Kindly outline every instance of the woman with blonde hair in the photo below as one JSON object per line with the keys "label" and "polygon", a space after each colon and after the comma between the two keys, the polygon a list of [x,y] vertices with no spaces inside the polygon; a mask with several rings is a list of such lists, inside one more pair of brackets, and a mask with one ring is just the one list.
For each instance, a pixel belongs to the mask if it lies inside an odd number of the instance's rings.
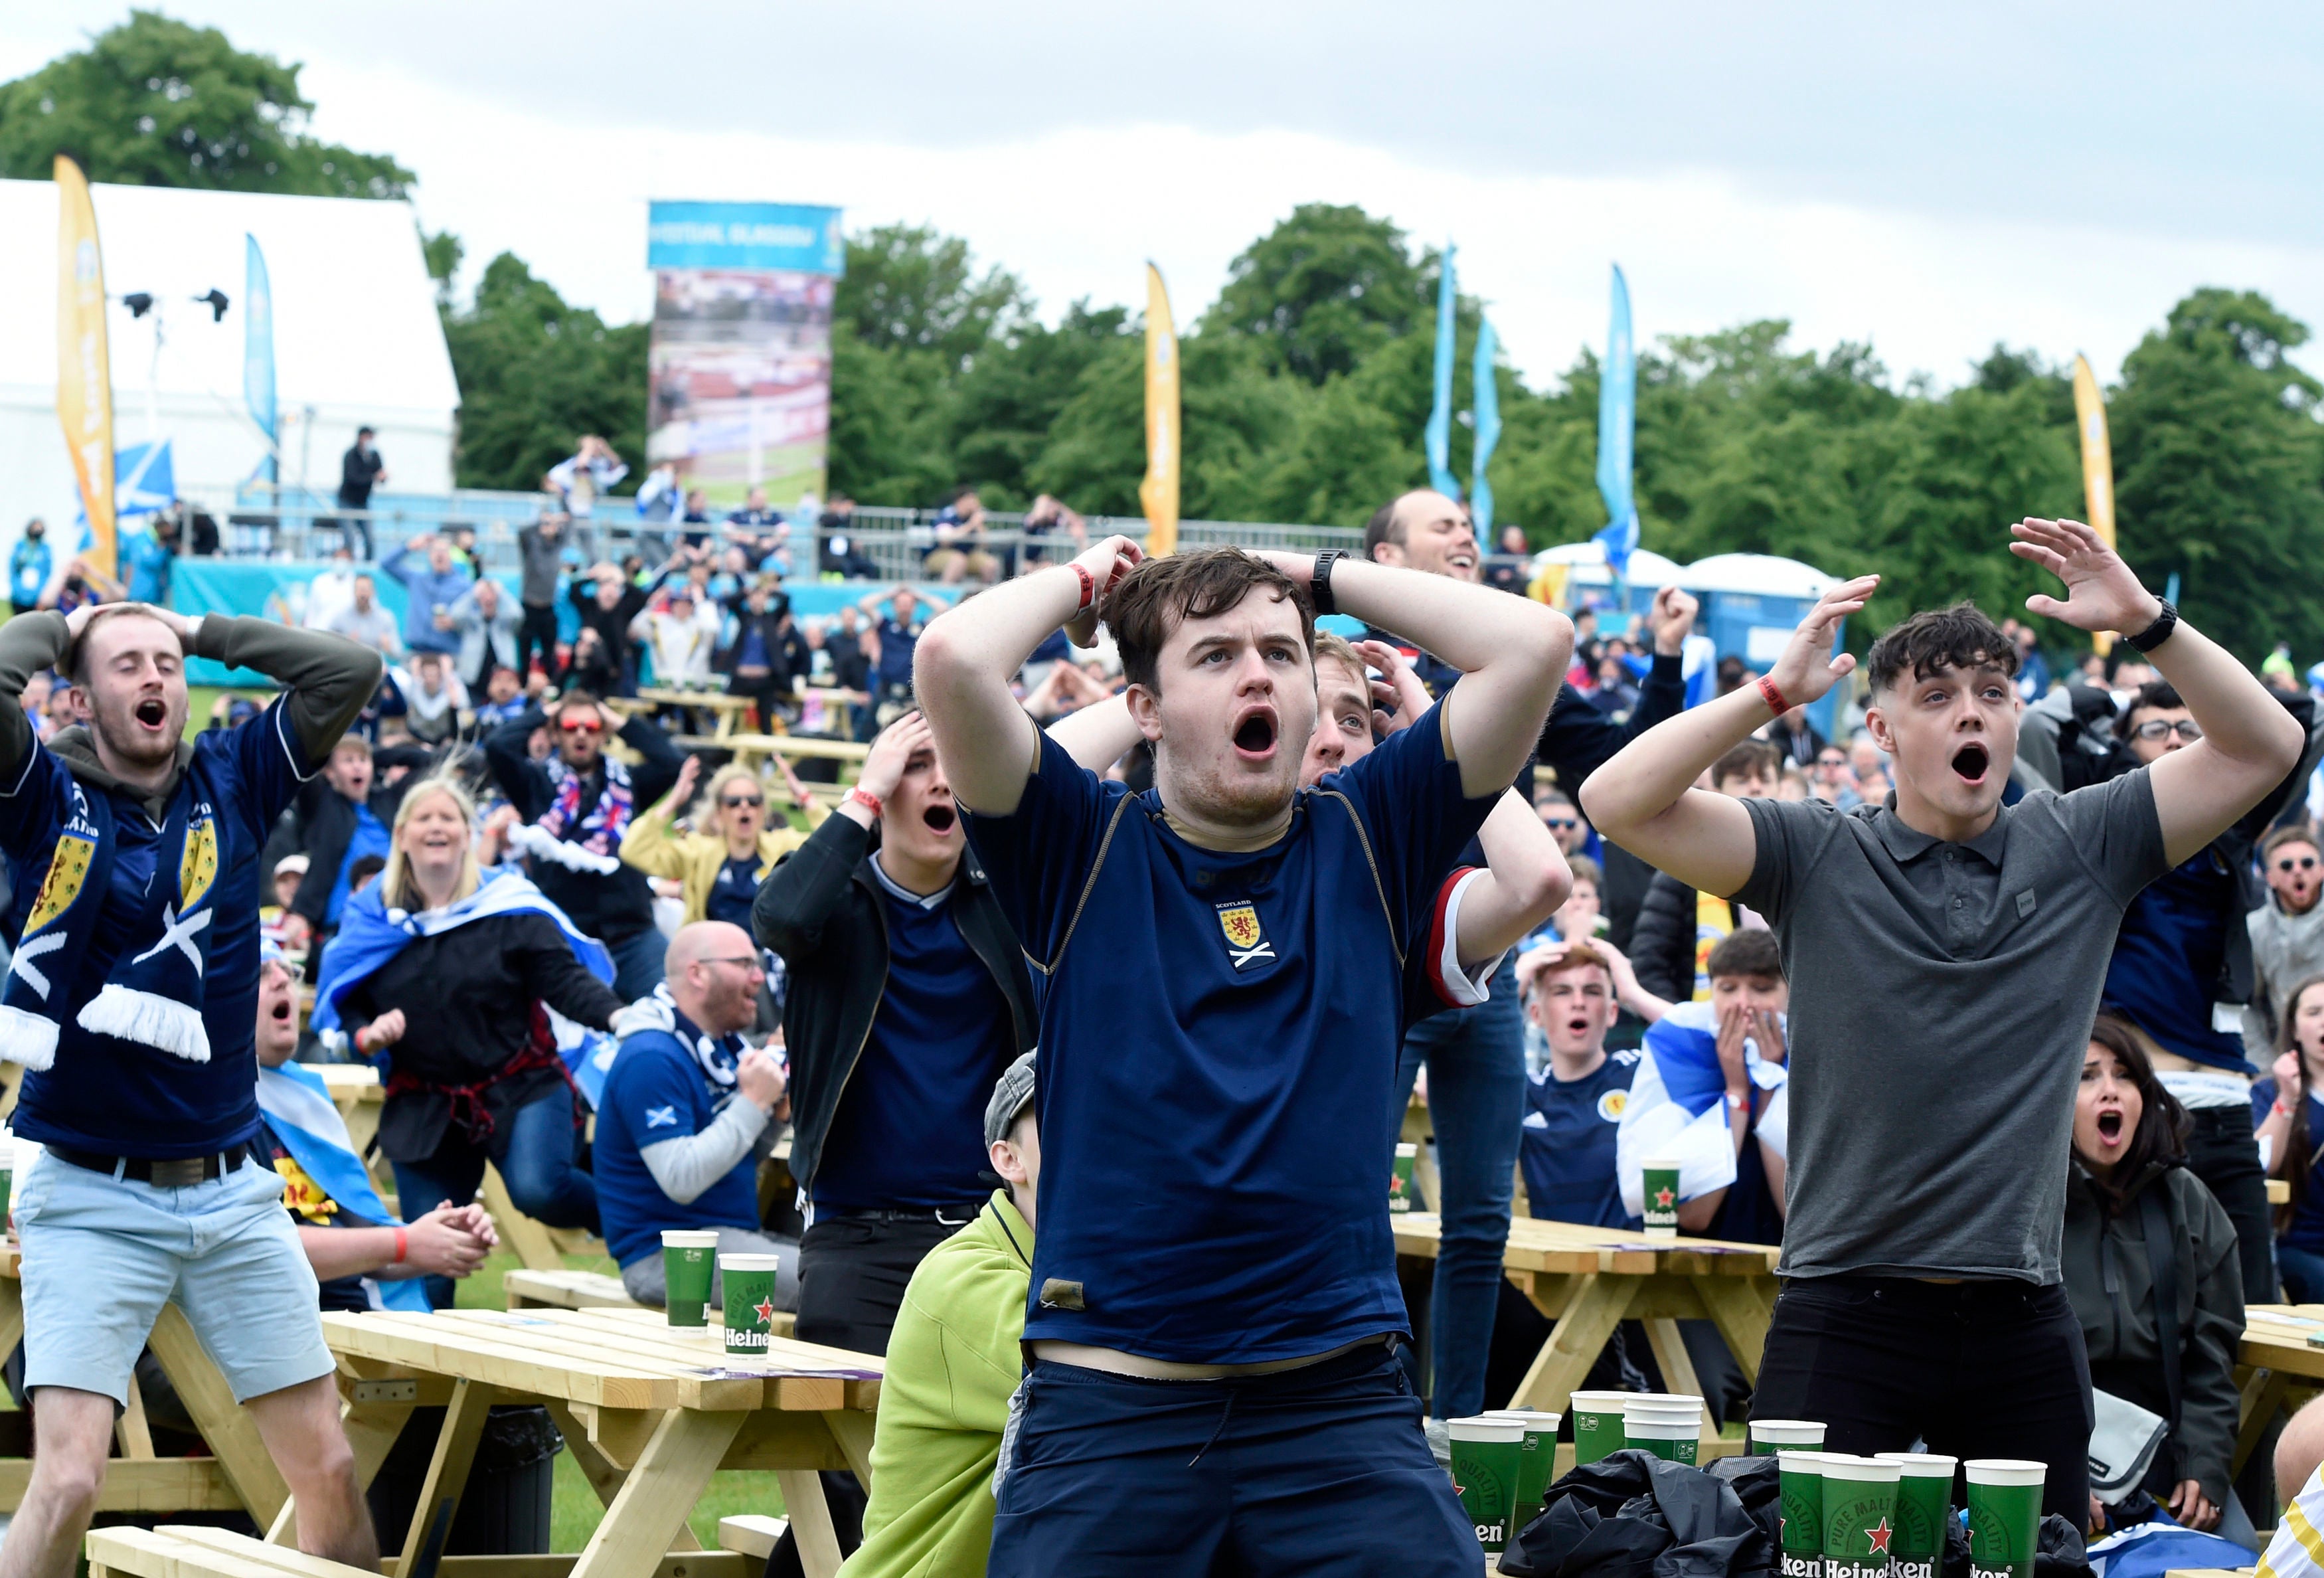
{"label": "woman with blonde hair", "polygon": [[[750,768],[733,763],[717,769],[692,814],[693,832],[674,831],[675,818],[688,803],[700,770],[699,757],[688,756],[669,795],[633,817],[619,848],[622,860],[649,875],[678,880],[682,884],[686,925],[706,919],[727,921],[751,930],[750,910],[759,887],[779,859],[804,843],[808,835],[779,819],[770,825],[765,785]],[[792,798],[806,812],[809,832],[827,817],[829,811],[792,780]]]}
{"label": "woman with blonde hair", "polygon": [[622,1003],[607,984],[614,976],[610,956],[512,866],[481,871],[475,856],[476,815],[473,800],[455,779],[434,776],[410,789],[394,819],[392,851],[380,880],[350,900],[324,956],[314,1023],[318,1032],[341,1032],[356,1056],[377,1062],[388,1077],[378,1140],[396,1169],[401,1204],[409,1216],[444,1200],[462,1204],[473,1198],[488,1160],[499,1169],[516,1208],[552,1226],[598,1229],[594,1180],[573,1164],[577,1116],[571,1083],[549,1028],[549,1008],[591,1029],[606,1029]]}

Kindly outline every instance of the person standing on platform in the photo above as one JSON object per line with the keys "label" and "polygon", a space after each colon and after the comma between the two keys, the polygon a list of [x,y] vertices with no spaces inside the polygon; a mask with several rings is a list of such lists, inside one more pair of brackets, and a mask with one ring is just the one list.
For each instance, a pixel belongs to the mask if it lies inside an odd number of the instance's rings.
{"label": "person standing on platform", "polygon": [[[337,493],[337,503],[342,509],[368,512],[373,487],[389,480],[384,462],[373,442],[375,431],[366,425],[358,429],[354,442],[342,457],[342,479]],[[374,539],[367,515],[340,521],[346,549],[359,562],[370,562],[374,558]]]}
{"label": "person standing on platform", "polygon": [[[2181,620],[2088,525],[2030,519],[2014,527],[2012,550],[2061,579],[2069,598],[2030,597],[2028,608],[2085,630],[2120,632],[2171,680],[2202,728],[2201,740],[2099,786],[2002,804],[2019,725],[2015,647],[1972,604],[1918,614],[1883,634],[1868,655],[1870,734],[1895,762],[1895,790],[1885,802],[1843,815],[1823,801],[1735,800],[1692,787],[1710,763],[1773,717],[1820,697],[1856,663],[1831,651],[1839,621],[1863,607],[1878,577],[1858,577],[1827,592],[1766,676],[1658,726],[1599,771],[1582,798],[1600,833],[1705,892],[1739,898],[1771,921],[1790,974],[1788,1193],[1782,1276],[1753,1411],[1826,1421],[1834,1451],[1904,1450],[1919,1437],[1938,1453],[2034,1459],[2048,1464],[2044,1506],[2080,1527],[2087,1517],[2089,1372],[2080,1325],[2059,1284],[2066,1169],[2027,1164],[2067,1149],[2080,1068],[2120,918],[2145,885],[2205,847],[2280,782],[2305,745],[2297,724],[2233,657]],[[1868,1002],[1911,1015],[1913,1035],[1899,1040],[1893,1013],[1867,1014]]]}

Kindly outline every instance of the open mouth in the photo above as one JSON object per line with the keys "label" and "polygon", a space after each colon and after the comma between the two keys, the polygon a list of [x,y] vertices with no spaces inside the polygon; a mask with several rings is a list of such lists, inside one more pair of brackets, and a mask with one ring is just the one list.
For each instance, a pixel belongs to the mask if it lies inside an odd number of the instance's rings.
{"label": "open mouth", "polygon": [[933,805],[923,810],[922,818],[925,825],[938,834],[949,834],[956,825],[956,813],[949,805]]}
{"label": "open mouth", "polygon": [[1970,783],[1982,782],[1990,764],[1990,755],[1985,744],[1970,741],[1958,749],[1951,759],[1951,769],[1964,780]]}
{"label": "open mouth", "polygon": [[274,1005],[271,1010],[271,1017],[278,1021],[288,1021],[291,1017],[291,1002],[286,998]]}
{"label": "open mouth", "polygon": [[2123,1114],[2118,1111],[2105,1111],[2098,1114],[2096,1121],[2098,1133],[2102,1140],[2109,1145],[2119,1143],[2123,1133]]}
{"label": "open mouth", "polygon": [[1567,1029],[1572,1036],[1580,1037],[1588,1034],[1591,1028],[1589,1019],[1582,1017],[1577,1017],[1568,1020]]}
{"label": "open mouth", "polygon": [[1233,732],[1232,740],[1237,751],[1248,756],[1263,758],[1272,754],[1277,737],[1276,721],[1270,710],[1259,710],[1249,715]]}
{"label": "open mouth", "polygon": [[139,723],[150,728],[161,728],[167,722],[167,708],[165,703],[159,699],[148,699],[138,703],[134,715]]}

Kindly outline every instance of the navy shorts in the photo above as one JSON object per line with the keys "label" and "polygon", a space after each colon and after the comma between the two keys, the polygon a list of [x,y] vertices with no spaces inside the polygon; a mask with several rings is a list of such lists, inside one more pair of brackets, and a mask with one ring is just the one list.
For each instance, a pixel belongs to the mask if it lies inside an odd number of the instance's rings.
{"label": "navy shorts", "polygon": [[1342,1578],[1476,1578],[1483,1555],[1448,1476],[1426,1447],[1420,1403],[1393,1348],[1371,1343],[1335,1359],[1278,1375],[1221,1380],[1150,1380],[1037,1360],[1019,1388],[1003,1451],[988,1578],[1207,1578],[1215,1573],[1296,1573]]}

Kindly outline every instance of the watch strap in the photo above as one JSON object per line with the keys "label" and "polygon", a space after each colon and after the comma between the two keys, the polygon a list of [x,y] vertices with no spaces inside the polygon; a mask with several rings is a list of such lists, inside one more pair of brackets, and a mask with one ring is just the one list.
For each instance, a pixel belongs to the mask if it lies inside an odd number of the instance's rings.
{"label": "watch strap", "polygon": [[2159,599],[2160,612],[2154,620],[2144,630],[2135,634],[2127,634],[2125,639],[2131,647],[2143,653],[2151,652],[2169,639],[2179,622],[2179,614],[2173,604],[2167,599]]}
{"label": "watch strap", "polygon": [[1337,614],[1336,600],[1331,586],[1331,577],[1336,562],[1347,556],[1342,550],[1325,549],[1317,554],[1311,577],[1310,591],[1314,611],[1318,615]]}

